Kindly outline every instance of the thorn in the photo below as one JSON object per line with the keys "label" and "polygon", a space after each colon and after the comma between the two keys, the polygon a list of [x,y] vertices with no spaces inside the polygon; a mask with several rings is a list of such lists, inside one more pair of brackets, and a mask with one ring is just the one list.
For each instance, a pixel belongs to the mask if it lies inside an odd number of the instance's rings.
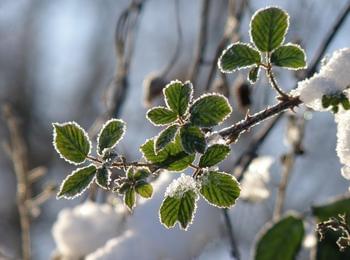
{"label": "thorn", "polygon": [[245,120],[249,120],[251,117],[250,113],[250,109],[248,108],[245,116]]}

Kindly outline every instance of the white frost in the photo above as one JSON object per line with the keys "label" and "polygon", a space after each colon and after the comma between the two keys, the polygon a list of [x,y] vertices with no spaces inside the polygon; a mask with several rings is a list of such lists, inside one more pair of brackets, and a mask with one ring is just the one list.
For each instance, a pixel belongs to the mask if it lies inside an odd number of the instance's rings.
{"label": "white frost", "polygon": [[325,110],[322,106],[321,100],[323,95],[327,95],[342,92],[349,87],[350,83],[350,75],[349,71],[350,63],[350,48],[346,48],[335,51],[329,61],[322,66],[319,73],[314,74],[314,76],[309,79],[304,80],[299,82],[296,90],[292,91],[292,95],[299,95],[301,100],[305,103],[305,105],[315,110],[321,111]]}
{"label": "white frost", "polygon": [[350,180],[350,112],[342,112],[344,113],[339,113],[335,115],[335,120],[337,124],[337,142],[336,151],[341,163],[344,165],[341,171],[342,176],[346,179]]}
{"label": "white frost", "polygon": [[269,170],[273,162],[273,158],[268,156],[263,156],[253,160],[244,176],[244,177],[241,183],[241,189],[240,198],[252,202],[259,202],[269,197],[270,193],[269,188],[268,190],[267,184],[270,179],[270,175]]}
{"label": "white frost", "polygon": [[107,240],[119,234],[122,230],[122,226],[121,226],[124,214],[124,208],[122,206],[115,208],[107,204],[99,204],[89,201],[88,201],[73,208],[65,208],[59,213],[58,218],[53,227],[52,232],[59,252],[62,257],[69,259],[79,259],[92,252],[106,243]]}
{"label": "white frost", "polygon": [[184,259],[193,259],[198,256],[206,245],[220,236],[221,218],[221,211],[202,200],[198,201],[198,210],[200,213],[196,216],[196,220],[188,231],[184,231],[176,228],[170,230],[163,227],[158,220],[158,215],[159,207],[164,198],[164,193],[166,188],[174,175],[170,174],[161,174],[157,180],[153,182],[154,192],[154,196],[151,200],[147,200],[136,208],[133,214],[127,220],[124,228],[128,231],[121,235],[109,240],[104,246],[87,256],[86,260],[113,260],[136,259],[148,260],[161,259],[181,260]]}
{"label": "white frost", "polygon": [[189,191],[195,191],[198,189],[198,185],[195,180],[191,176],[183,174],[182,173],[180,177],[179,178],[174,180],[167,188],[165,193],[165,197],[182,197],[185,192]]}

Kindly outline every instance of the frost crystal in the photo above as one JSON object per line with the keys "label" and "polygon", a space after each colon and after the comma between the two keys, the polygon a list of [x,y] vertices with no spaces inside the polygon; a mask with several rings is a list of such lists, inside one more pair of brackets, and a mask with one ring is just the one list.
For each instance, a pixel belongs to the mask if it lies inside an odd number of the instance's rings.
{"label": "frost crystal", "polygon": [[195,191],[195,193],[198,189],[198,183],[190,176],[184,174],[180,174],[182,175],[177,179],[172,182],[167,188],[165,194],[166,197],[181,197],[188,191]]}
{"label": "frost crystal", "polygon": [[266,186],[270,179],[269,169],[273,162],[273,158],[268,156],[263,156],[253,160],[244,176],[244,177],[241,183],[241,189],[240,198],[253,202],[259,202],[269,197],[270,193],[269,189]]}
{"label": "frost crystal", "polygon": [[322,65],[319,73],[314,74],[314,76],[309,79],[299,82],[296,90],[292,91],[292,95],[299,95],[301,100],[309,107],[315,110],[321,111],[326,110],[322,106],[321,102],[323,95],[328,95],[337,93],[342,92],[349,87],[350,83],[350,75],[349,71],[350,63],[350,48],[346,48],[335,51],[332,56],[327,63]]}
{"label": "frost crystal", "polygon": [[336,151],[341,163],[344,165],[341,172],[343,177],[350,180],[350,113],[348,112],[344,112],[336,115],[335,119],[337,124],[337,142]]}

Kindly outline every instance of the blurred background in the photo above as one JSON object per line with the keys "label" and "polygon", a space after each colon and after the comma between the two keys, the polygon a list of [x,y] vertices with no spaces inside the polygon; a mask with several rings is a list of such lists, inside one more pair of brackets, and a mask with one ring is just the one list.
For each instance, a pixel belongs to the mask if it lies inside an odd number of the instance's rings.
{"label": "blurred background", "polygon": [[[55,199],[55,188],[74,168],[59,158],[52,145],[52,122],[76,121],[94,137],[104,121],[112,117],[122,118],[127,124],[127,132],[118,150],[131,160],[138,160],[141,156],[138,148],[148,138],[155,136],[160,131],[146,120],[145,114],[149,106],[162,104],[161,88],[172,79],[191,80],[194,84],[196,97],[207,91],[220,92],[227,96],[234,108],[234,113],[225,124],[229,125],[244,118],[247,110],[253,113],[275,103],[275,96],[263,75],[254,86],[246,82],[246,71],[225,75],[217,72],[217,54],[230,43],[238,40],[249,43],[249,19],[257,9],[270,5],[280,6],[290,14],[290,27],[286,42],[299,43],[306,51],[308,64],[312,61],[337,18],[348,4],[346,0],[292,0],[214,0],[133,0],[63,0],[59,1],[37,0],[0,0],[0,101],[2,113],[0,120],[0,259],[21,259],[21,229],[18,202],[23,204],[31,239],[32,259],[82,259],[88,252],[65,258],[53,236],[52,228],[62,208],[71,208],[89,199],[86,195],[71,201]],[[272,159],[268,178],[257,180],[267,196],[257,192],[258,200],[248,196],[240,200],[228,215],[242,259],[249,259],[256,235],[272,217],[283,165],[280,159],[292,149],[287,127],[294,123],[290,118],[301,118],[304,125],[302,145],[304,153],[295,160],[286,192],[284,211],[295,210],[306,213],[312,205],[322,203],[337,195],[347,192],[349,184],[340,176],[340,164],[335,152],[336,130],[333,115],[297,109],[297,113],[279,120],[254,155]],[[214,259],[230,259],[230,233],[221,210],[200,204],[194,223],[189,231],[167,230],[159,223],[157,213],[164,191],[174,174],[166,173],[171,176],[156,181],[154,202],[142,202],[132,215],[123,212],[127,224],[110,237],[119,237],[119,258],[95,256],[90,259]],[[267,122],[241,136],[239,142],[233,145],[231,156],[219,167],[234,174],[236,161]],[[350,46],[350,19],[344,21],[326,50],[326,56],[336,49]],[[284,90],[292,89],[303,74],[276,69],[276,77]],[[91,197],[99,204],[113,201],[99,189]],[[255,171],[267,171],[266,160],[255,164]],[[310,249],[307,245],[297,259],[309,259]],[[95,234],[83,233],[88,237]]]}

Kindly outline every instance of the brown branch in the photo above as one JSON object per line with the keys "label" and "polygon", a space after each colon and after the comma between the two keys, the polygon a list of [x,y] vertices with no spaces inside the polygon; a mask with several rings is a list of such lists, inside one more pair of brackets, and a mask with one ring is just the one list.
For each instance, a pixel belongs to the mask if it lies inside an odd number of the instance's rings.
{"label": "brown branch", "polygon": [[273,116],[277,115],[286,110],[294,108],[302,103],[298,97],[290,97],[288,100],[282,101],[275,105],[248,117],[241,121],[227,128],[221,130],[217,132],[221,136],[230,143],[234,142],[238,138],[240,134],[248,130],[253,126],[264,121],[265,120]]}
{"label": "brown branch", "polygon": [[8,104],[3,107],[3,115],[8,127],[10,135],[11,143],[10,155],[13,165],[16,176],[17,182],[17,193],[16,198],[20,221],[21,233],[22,259],[27,260],[31,259],[30,225],[30,212],[27,206],[27,202],[31,199],[31,194],[30,185],[28,181],[28,172],[27,151],[25,142],[22,135],[18,121],[13,114],[12,110]]}

